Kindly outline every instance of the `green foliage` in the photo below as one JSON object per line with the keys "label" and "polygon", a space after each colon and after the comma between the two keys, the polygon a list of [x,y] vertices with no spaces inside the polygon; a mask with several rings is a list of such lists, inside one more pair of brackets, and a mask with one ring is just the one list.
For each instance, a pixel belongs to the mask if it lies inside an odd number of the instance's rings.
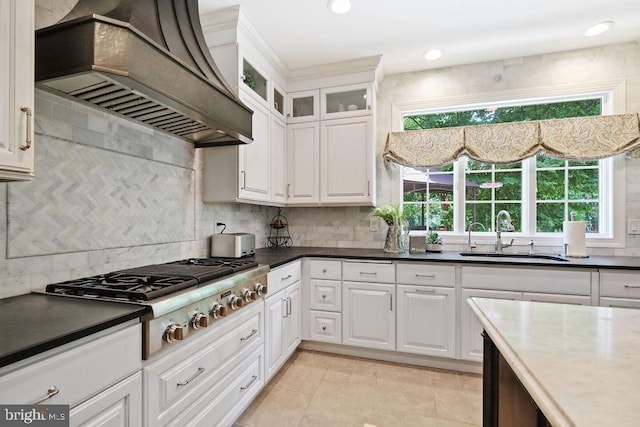
{"label": "green foliage", "polygon": [[383,219],[388,225],[399,224],[401,220],[405,218],[405,213],[401,209],[400,205],[396,204],[389,204],[380,208],[376,208],[373,213],[374,215]]}
{"label": "green foliage", "polygon": [[429,231],[426,238],[426,243],[429,244],[443,244],[442,239],[436,231]]}

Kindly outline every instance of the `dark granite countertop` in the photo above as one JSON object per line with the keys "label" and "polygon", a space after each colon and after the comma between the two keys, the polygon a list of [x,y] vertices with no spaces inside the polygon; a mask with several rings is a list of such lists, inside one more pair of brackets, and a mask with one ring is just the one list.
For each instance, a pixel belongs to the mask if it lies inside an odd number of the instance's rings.
{"label": "dark granite countertop", "polygon": [[379,249],[339,248],[319,247],[292,247],[290,248],[264,248],[256,250],[256,262],[263,264],[268,264],[273,268],[302,257],[315,257],[353,259],[402,261],[424,261],[492,265],[510,265],[583,268],[596,269],[601,268],[624,269],[640,269],[640,257],[593,256],[586,258],[568,258],[568,261],[559,261],[536,258],[512,258],[502,257],[498,258],[475,256],[463,256],[456,252],[426,253],[412,254],[408,253],[400,254],[394,254],[386,253]]}
{"label": "dark granite countertop", "polygon": [[34,293],[0,300],[0,320],[3,330],[0,340],[0,367],[19,361],[130,320],[138,318],[146,312],[147,307],[137,305],[63,297]]}

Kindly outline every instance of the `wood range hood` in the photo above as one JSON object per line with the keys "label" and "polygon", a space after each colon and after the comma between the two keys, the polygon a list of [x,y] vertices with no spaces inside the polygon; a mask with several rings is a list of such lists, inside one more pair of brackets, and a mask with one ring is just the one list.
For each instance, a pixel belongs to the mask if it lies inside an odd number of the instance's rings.
{"label": "wood range hood", "polygon": [[206,45],[200,24],[197,0],[79,0],[76,6],[57,24],[36,31],[36,87],[84,102],[193,142],[198,147],[244,144],[252,141],[252,111],[243,105],[227,84],[214,62]]}

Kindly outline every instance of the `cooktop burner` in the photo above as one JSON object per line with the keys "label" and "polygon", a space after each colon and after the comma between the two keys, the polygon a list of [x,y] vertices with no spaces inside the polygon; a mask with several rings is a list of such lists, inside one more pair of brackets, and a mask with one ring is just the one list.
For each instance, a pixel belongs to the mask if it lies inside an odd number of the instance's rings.
{"label": "cooktop burner", "polygon": [[138,267],[106,274],[52,284],[46,286],[46,292],[57,294],[98,298],[103,297],[138,302],[150,301],[156,298],[191,287],[196,287],[246,269],[257,267],[257,263],[252,259],[190,258],[169,263]]}
{"label": "cooktop burner", "polygon": [[134,274],[123,272],[116,272],[107,274],[78,279],[47,285],[45,291],[49,293],[99,298],[106,297],[134,301],[147,301],[189,287],[195,286],[199,283],[196,278],[146,274]]}

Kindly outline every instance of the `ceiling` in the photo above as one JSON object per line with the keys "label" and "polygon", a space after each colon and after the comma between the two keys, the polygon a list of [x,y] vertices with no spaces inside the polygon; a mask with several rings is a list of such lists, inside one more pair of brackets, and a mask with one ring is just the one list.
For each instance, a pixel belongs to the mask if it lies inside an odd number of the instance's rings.
{"label": "ceiling", "polygon": [[[200,12],[204,14],[214,10],[240,4],[242,11],[257,28],[282,61],[293,70],[381,54],[384,73],[390,74],[534,55],[617,43],[640,42],[640,6],[637,0],[373,0],[352,0],[352,9],[347,15],[335,15],[329,12],[326,0],[199,0]],[[582,34],[586,28],[601,21],[615,21],[613,29],[599,36],[586,37]],[[439,48],[444,53],[440,59],[427,62],[422,55],[431,48]]]}

